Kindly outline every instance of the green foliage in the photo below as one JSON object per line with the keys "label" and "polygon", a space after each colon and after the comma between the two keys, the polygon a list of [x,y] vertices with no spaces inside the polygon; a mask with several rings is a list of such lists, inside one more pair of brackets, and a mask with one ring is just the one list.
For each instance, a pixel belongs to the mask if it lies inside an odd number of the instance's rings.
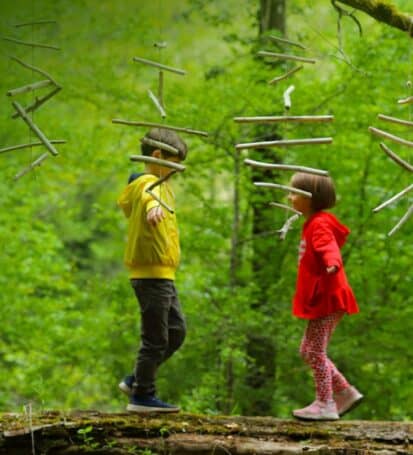
{"label": "green foliage", "polygon": [[[180,403],[188,412],[249,414],[256,399],[270,400],[273,415],[284,417],[314,397],[310,373],[297,354],[305,323],[291,318],[291,298],[294,291],[299,225],[282,242],[273,234],[253,237],[251,207],[259,194],[251,185],[252,173],[241,161],[252,153],[235,153],[233,144],[276,133],[286,138],[334,136],[334,146],[304,147],[270,152],[275,160],[329,169],[337,184],[339,203],[335,211],[353,232],[344,250],[347,273],[361,307],[361,314],[344,320],[333,337],[329,354],[350,380],[367,395],[366,403],[351,414],[351,418],[410,420],[413,407],[411,335],[413,328],[411,221],[390,239],[385,235],[404,213],[412,201],[407,198],[373,216],[371,209],[410,183],[410,176],[387,159],[366,129],[372,124],[413,140],[412,131],[402,127],[378,124],[377,113],[409,118],[409,108],[395,102],[406,94],[405,80],[412,75],[410,42],[406,35],[360,15],[365,35],[360,40],[351,22],[343,23],[345,63],[337,50],[334,10],[328,2],[300,0],[288,7],[287,26],[289,37],[308,44],[320,63],[275,86],[265,83],[291,66],[284,63],[269,65],[253,56],[258,48],[277,49],[271,42],[257,43],[256,2],[205,2],[126,2],[93,1],[89,2],[35,1],[35,10],[24,0],[0,2],[1,34],[39,42],[58,43],[64,51],[31,50],[4,42],[0,60],[2,93],[35,80],[39,77],[7,59],[12,54],[49,72],[65,88],[34,115],[35,121],[48,137],[67,140],[67,144],[58,146],[59,157],[49,157],[42,166],[14,183],[12,176],[39,156],[42,147],[1,154],[0,210],[0,303],[1,329],[0,340],[0,409],[10,411],[33,399],[39,408],[95,408],[120,411],[125,404],[116,387],[118,380],[132,369],[139,336],[138,310],[122,262],[126,225],[115,202],[135,166],[127,158],[136,151],[143,130],[111,124],[111,118],[158,120],[158,115],[146,94],[147,87],[156,90],[156,72],[132,62],[133,55],[159,60],[159,51],[151,46],[155,40],[169,42],[162,56],[164,63],[189,69],[186,78],[167,74],[164,90],[169,123],[210,131],[209,139],[185,136],[190,149],[187,172],[175,178],[183,256],[177,284],[188,322],[188,338],[183,348],[159,371],[159,396]],[[233,123],[233,116],[283,114],[282,93],[294,82],[292,115],[334,113],[333,125],[287,125],[262,129]],[[250,377],[259,375],[248,347],[251,337],[258,334],[273,347],[267,365],[274,370],[273,383],[259,391],[251,387]],[[8,97],[1,105],[0,148],[34,139],[22,121],[11,119],[12,109]],[[12,24],[42,17],[58,18],[58,25],[14,29]],[[286,221],[283,213],[263,207],[275,231]],[[254,280],[255,252],[261,251],[264,283]],[[411,154],[399,145],[393,149],[408,161]],[[93,444],[88,428],[78,435]],[[235,201],[239,204],[239,224],[234,223]],[[289,176],[281,174],[276,180],[287,184]],[[29,94],[20,101],[29,104],[34,94]]]}

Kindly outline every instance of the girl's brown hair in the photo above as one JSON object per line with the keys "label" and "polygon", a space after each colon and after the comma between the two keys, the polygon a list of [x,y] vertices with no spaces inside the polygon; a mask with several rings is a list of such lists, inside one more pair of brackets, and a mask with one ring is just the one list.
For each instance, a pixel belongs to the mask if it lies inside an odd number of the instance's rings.
{"label": "girl's brown hair", "polygon": [[295,188],[307,191],[312,194],[311,203],[312,209],[315,211],[332,208],[336,202],[336,194],[334,184],[331,178],[327,176],[322,176],[300,172],[293,175],[291,182],[291,186]]}

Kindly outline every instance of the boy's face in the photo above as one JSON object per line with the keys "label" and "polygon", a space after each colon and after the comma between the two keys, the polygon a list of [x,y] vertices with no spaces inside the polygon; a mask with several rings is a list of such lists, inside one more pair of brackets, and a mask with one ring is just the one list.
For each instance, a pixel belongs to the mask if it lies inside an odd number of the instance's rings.
{"label": "boy's face", "polygon": [[[179,156],[172,156],[164,157],[161,151],[159,150],[155,150],[152,155],[153,157],[176,163],[180,163],[181,160],[180,160]],[[156,169],[154,169],[154,173],[160,177],[163,177],[167,175],[173,171],[173,169],[159,165],[155,165]]]}

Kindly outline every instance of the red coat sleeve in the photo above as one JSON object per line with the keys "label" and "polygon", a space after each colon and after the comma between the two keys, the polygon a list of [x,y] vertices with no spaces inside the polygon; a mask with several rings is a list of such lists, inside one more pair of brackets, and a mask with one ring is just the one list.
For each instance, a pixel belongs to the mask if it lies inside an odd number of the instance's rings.
{"label": "red coat sleeve", "polygon": [[313,247],[316,252],[321,258],[326,268],[328,267],[335,266],[339,269],[342,267],[342,260],[341,253],[332,229],[327,222],[319,221],[314,227],[311,239]]}

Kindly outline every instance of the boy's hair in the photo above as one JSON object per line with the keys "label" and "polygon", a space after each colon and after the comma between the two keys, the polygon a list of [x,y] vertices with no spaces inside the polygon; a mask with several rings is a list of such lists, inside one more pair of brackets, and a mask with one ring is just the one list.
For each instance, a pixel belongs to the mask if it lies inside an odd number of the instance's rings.
{"label": "boy's hair", "polygon": [[293,175],[291,182],[291,185],[295,188],[307,191],[312,193],[311,204],[313,210],[316,211],[332,208],[336,202],[336,194],[333,180],[329,177],[299,172]]}
{"label": "boy's hair", "polygon": [[[146,138],[162,142],[178,149],[179,154],[178,155],[180,161],[184,161],[186,157],[187,153],[187,146],[185,142],[181,139],[175,131],[170,130],[162,128],[153,128],[145,134]],[[141,150],[143,155],[150,156],[152,155],[153,151],[159,149],[159,147],[143,143],[141,143]],[[177,156],[172,153],[165,150],[161,149],[162,155],[166,158],[173,156]]]}

